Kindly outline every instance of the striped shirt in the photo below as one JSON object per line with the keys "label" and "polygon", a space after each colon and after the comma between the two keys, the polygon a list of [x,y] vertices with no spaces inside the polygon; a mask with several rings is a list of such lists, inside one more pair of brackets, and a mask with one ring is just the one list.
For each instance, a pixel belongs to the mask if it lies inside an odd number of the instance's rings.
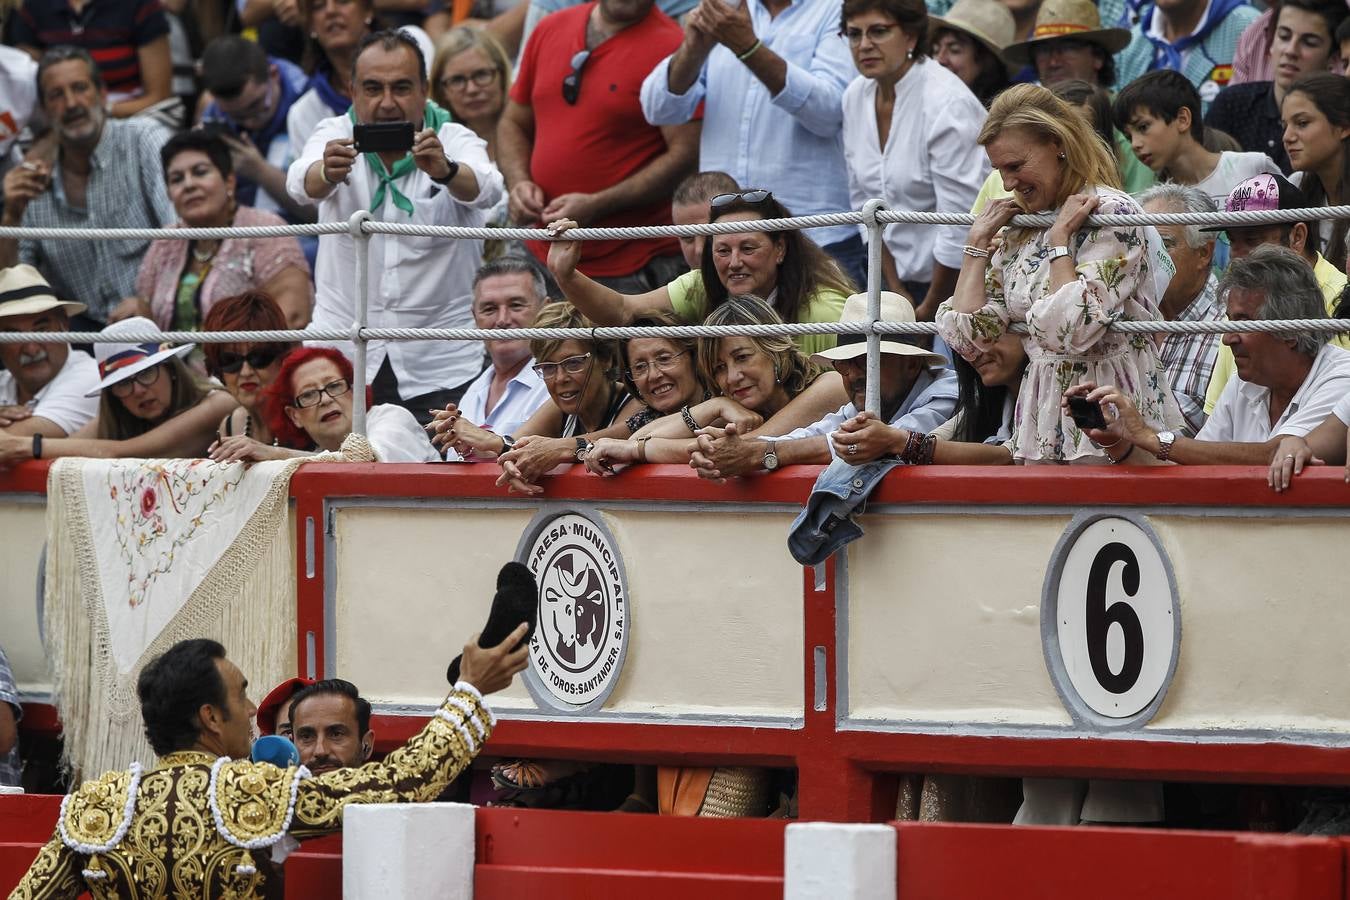
{"label": "striped shirt", "polygon": [[[0,702],[11,706],[15,721],[20,721],[23,713],[16,687],[4,650],[0,647]],[[8,753],[0,754],[0,785],[9,786],[19,786],[21,782],[21,763],[17,741]]]}
{"label": "striped shirt", "polygon": [[[28,204],[20,225],[25,227],[160,228],[174,223],[177,217],[167,197],[158,151],[168,136],[162,127],[147,119],[117,120],[108,117],[91,160],[84,207],[76,207],[67,202],[61,166],[54,166],[49,188]],[[61,298],[86,303],[89,318],[105,323],[109,311],[125,297],[134,294],[138,271],[149,242],[132,240],[100,241],[20,239],[18,261],[36,266]]]}
{"label": "striped shirt", "polygon": [[13,22],[12,39],[15,44],[43,49],[59,45],[74,45],[86,49],[95,61],[111,96],[132,96],[143,93],[138,49],[169,33],[169,22],[159,0],[88,0],[80,11],[76,12],[67,0],[25,0]]}
{"label": "striped shirt", "polygon": [[[1221,342],[1221,334],[1186,334],[1174,333],[1166,335],[1160,350],[1160,356],[1174,394],[1186,423],[1184,432],[1188,437],[1197,434],[1206,421],[1205,397]],[[1217,321],[1223,319],[1226,311],[1217,298],[1217,278],[1211,273],[1203,289],[1178,317],[1175,321]]]}

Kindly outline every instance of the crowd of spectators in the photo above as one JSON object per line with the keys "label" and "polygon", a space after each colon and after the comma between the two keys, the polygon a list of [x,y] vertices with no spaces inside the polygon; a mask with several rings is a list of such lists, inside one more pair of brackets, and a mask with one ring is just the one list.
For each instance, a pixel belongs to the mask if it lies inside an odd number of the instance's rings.
{"label": "crowd of spectators", "polygon": [[[550,240],[523,243],[377,234],[368,239],[367,320],[375,328],[494,328],[865,322],[866,243],[857,225],[759,231],[762,220],[856,209],[875,196],[896,209],[976,215],[972,227],[887,224],[881,234],[882,319],[937,322],[937,338],[883,340],[879,412],[865,410],[864,344],[850,336],[370,342],[360,397],[349,344],[95,344],[94,351],[41,341],[45,331],[349,329],[357,313],[353,235],[94,241],[0,238],[0,330],[32,336],[0,348],[0,466],[53,456],[192,457],[249,462],[342,450],[363,403],[369,445],[380,462],[495,461],[504,490],[541,495],[548,472],[575,463],[602,477],[646,463],[686,463],[704,478],[725,479],[795,464],[1242,464],[1266,467],[1271,488],[1286,491],[1307,464],[1346,463],[1350,402],[1350,341],[1323,333],[1142,336],[1109,330],[1112,322],[1346,318],[1347,220],[1317,216],[1285,225],[1092,227],[1093,213],[1309,210],[1350,199],[1350,83],[1343,74],[1350,24],[1343,0],[1099,0],[478,0],[0,0],[0,168],[4,226],[177,228],[347,222],[356,213],[397,225],[547,227]],[[307,688],[287,714],[339,705],[352,759],[369,756],[368,709],[342,684]],[[738,233],[632,241],[569,240],[572,227],[674,224],[742,223]],[[1050,228],[1011,227],[1017,212],[1052,212]],[[0,676],[0,761],[13,729]]]}

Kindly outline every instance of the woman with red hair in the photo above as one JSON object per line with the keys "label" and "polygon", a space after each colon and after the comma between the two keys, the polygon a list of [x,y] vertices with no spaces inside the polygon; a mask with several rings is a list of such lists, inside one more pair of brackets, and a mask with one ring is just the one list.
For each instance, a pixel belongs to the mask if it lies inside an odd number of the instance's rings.
{"label": "woman with red hair", "polygon": [[[221,440],[237,435],[251,437],[266,445],[278,442],[266,420],[262,408],[263,391],[276,379],[283,357],[299,345],[288,343],[203,344],[203,351],[207,372],[221,382],[239,406],[221,421],[218,434]],[[287,329],[285,314],[270,295],[261,291],[249,291],[216,301],[207,314],[204,324],[204,331],[271,331]],[[310,446],[306,439],[295,448]]]}
{"label": "woman with red hair", "polygon": [[[282,446],[270,446],[242,434],[220,440],[210,454],[213,461],[256,461],[291,458],[319,451],[338,451],[352,431],[353,411],[352,383],[354,375],[351,362],[340,352],[330,347],[303,347],[288,354],[280,365],[277,375],[264,392],[263,408],[269,428]],[[378,462],[435,462],[441,459],[410,412],[398,406],[387,404],[372,406],[369,386],[363,399],[368,409],[366,436]],[[307,450],[292,450],[293,446],[312,448]]]}

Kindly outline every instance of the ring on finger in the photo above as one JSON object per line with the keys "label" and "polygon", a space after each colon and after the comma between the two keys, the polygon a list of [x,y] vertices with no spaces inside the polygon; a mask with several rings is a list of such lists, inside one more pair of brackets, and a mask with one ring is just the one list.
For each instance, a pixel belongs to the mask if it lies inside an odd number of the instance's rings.
{"label": "ring on finger", "polygon": [[849,455],[855,455],[858,450],[858,444],[849,444],[846,448],[846,453]]}

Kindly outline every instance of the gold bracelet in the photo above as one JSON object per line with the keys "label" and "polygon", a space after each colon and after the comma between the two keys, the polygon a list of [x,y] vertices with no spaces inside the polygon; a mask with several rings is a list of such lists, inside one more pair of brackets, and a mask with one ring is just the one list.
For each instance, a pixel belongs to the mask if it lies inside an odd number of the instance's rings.
{"label": "gold bracelet", "polygon": [[970,245],[964,245],[962,249],[963,254],[974,258],[989,259],[990,253],[987,249],[983,249]]}
{"label": "gold bracelet", "polygon": [[646,450],[646,443],[651,439],[650,435],[636,440],[638,451],[638,461],[644,464],[648,462]]}

